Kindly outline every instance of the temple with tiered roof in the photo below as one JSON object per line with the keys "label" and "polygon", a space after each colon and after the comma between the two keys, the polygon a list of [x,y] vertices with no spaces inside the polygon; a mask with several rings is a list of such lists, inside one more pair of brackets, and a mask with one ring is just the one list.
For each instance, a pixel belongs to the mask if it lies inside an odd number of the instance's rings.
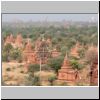
{"label": "temple with tiered roof", "polygon": [[[35,63],[39,64],[41,60],[41,64],[46,64],[47,63],[49,58],[54,57],[58,57],[60,55],[60,51],[59,53],[55,48],[54,50],[50,50],[49,48],[50,44],[49,46],[48,41],[43,37],[45,36],[40,36],[42,37],[39,37],[35,43],[35,45],[34,49],[32,49],[32,45],[30,41],[28,40],[24,50],[23,53],[24,57],[23,55],[24,61],[31,63],[35,64],[33,63]],[[49,44],[50,42],[52,40],[49,40]]]}
{"label": "temple with tiered roof", "polygon": [[71,50],[70,54],[72,57],[79,58],[79,55],[78,50],[80,47],[80,45],[78,41],[76,44]]}
{"label": "temple with tiered roof", "polygon": [[21,48],[23,45],[23,39],[21,33],[17,33],[19,34],[16,36],[15,42],[15,46]]}
{"label": "temple with tiered roof", "polygon": [[13,45],[14,42],[14,38],[12,34],[11,34],[6,37],[4,45],[8,44],[9,43]]}
{"label": "temple with tiered roof", "polygon": [[60,70],[58,72],[58,80],[59,80],[69,83],[74,83],[76,79],[75,75],[75,71],[70,65],[70,63],[68,59],[67,54],[66,55],[64,59],[63,63]]}

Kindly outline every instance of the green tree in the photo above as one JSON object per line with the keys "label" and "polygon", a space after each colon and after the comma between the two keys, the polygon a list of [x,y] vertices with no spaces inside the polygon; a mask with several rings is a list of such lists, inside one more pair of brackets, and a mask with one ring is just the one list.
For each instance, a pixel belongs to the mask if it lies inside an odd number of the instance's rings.
{"label": "green tree", "polygon": [[48,64],[48,66],[54,69],[57,74],[58,71],[61,67],[63,61],[63,57],[58,57],[60,58],[53,58],[49,59]]}
{"label": "green tree", "polygon": [[15,49],[13,50],[11,55],[14,60],[19,60],[17,61],[21,60],[22,56],[21,55],[21,51],[19,49]]}
{"label": "green tree", "polygon": [[6,62],[7,60],[7,56],[6,52],[3,51],[2,54],[2,61]]}
{"label": "green tree", "polygon": [[49,81],[51,86],[52,86],[54,81],[57,79],[56,76],[51,76],[48,78],[48,82]]}
{"label": "green tree", "polygon": [[94,47],[93,49],[87,50],[86,55],[85,53],[85,58],[89,64],[91,64],[96,60],[98,56],[98,52],[94,50],[96,49]]}
{"label": "green tree", "polygon": [[33,72],[41,70],[40,69],[40,68],[39,64],[30,64],[29,66],[29,70],[28,68],[29,72]]}
{"label": "green tree", "polygon": [[33,81],[33,85],[40,86],[41,85],[39,76],[35,75]]}
{"label": "green tree", "polygon": [[13,48],[11,44],[7,44],[3,47],[5,48],[3,49],[5,53],[6,61],[10,61],[11,57],[11,53],[13,49]]}
{"label": "green tree", "polygon": [[81,70],[83,67],[83,65],[79,63],[76,59],[72,59],[71,61],[70,59],[70,63],[73,68],[74,69]]}
{"label": "green tree", "polygon": [[25,77],[26,80],[24,82],[25,85],[30,86],[40,86],[41,84],[40,83],[40,79],[38,75],[34,75],[34,77],[31,72],[30,72],[27,77]]}
{"label": "green tree", "polygon": [[83,58],[85,55],[85,49],[84,48],[80,48],[78,51],[80,58]]}

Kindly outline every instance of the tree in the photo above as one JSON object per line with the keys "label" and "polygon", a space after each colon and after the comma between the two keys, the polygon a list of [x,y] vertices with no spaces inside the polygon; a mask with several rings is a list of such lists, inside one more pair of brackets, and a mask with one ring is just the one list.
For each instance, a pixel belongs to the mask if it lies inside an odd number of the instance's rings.
{"label": "tree", "polygon": [[14,60],[18,60],[18,61],[22,58],[21,53],[21,51],[17,49],[15,49],[12,51],[12,55],[11,55]]}
{"label": "tree", "polygon": [[79,63],[76,59],[72,59],[71,61],[70,59],[70,63],[73,68],[74,69],[81,70],[83,67],[83,65]]}
{"label": "tree", "polygon": [[63,61],[63,57],[58,57],[60,58],[53,58],[49,59],[48,64],[48,66],[54,69],[57,74],[58,71],[61,67]]}
{"label": "tree", "polygon": [[80,48],[78,51],[80,58],[83,58],[85,55],[85,49],[84,48]]}
{"label": "tree", "polygon": [[33,85],[40,86],[41,85],[39,76],[36,76],[35,74],[33,81]]}
{"label": "tree", "polygon": [[51,76],[48,78],[48,82],[49,80],[51,87],[53,84],[54,80],[56,80],[56,76]]}
{"label": "tree", "polygon": [[9,61],[7,60],[7,56],[6,52],[3,51],[2,54],[2,61],[7,62],[5,61]]}
{"label": "tree", "polygon": [[7,44],[3,47],[5,48],[3,49],[6,55],[6,61],[9,61],[11,57],[11,53],[13,48],[11,44]]}
{"label": "tree", "polygon": [[28,68],[29,72],[33,72],[41,70],[40,69],[40,68],[39,64],[31,64],[28,66],[29,70]]}
{"label": "tree", "polygon": [[77,61],[79,60],[73,59],[69,61],[71,62],[70,63],[72,67],[75,71],[75,78],[78,82],[80,80],[80,76],[79,73],[82,68],[83,68],[83,64],[81,64]]}
{"label": "tree", "polygon": [[40,86],[41,84],[40,83],[40,79],[38,75],[34,75],[34,77],[30,71],[27,77],[24,78],[26,79],[24,83],[25,85],[30,86],[35,86],[33,85],[37,86]]}
{"label": "tree", "polygon": [[98,56],[98,54],[96,50],[95,49],[95,48],[88,50],[85,55],[85,57],[88,63],[90,63],[90,64],[95,61],[95,60]]}

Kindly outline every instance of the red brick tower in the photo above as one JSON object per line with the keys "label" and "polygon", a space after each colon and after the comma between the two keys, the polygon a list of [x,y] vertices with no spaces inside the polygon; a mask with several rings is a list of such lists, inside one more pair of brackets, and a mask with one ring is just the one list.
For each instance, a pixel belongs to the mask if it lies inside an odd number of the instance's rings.
{"label": "red brick tower", "polygon": [[60,55],[60,51],[59,53],[56,48],[53,50],[52,49],[51,56],[51,57],[55,58],[53,57],[58,57]]}
{"label": "red brick tower", "polygon": [[64,59],[63,64],[61,68],[58,72],[58,80],[60,80],[64,81],[68,83],[74,83],[76,79],[75,78],[75,72],[70,65],[70,63],[68,59],[67,54],[66,55]]}
{"label": "red brick tower", "polygon": [[9,43],[12,44],[14,43],[14,39],[12,34],[10,34],[10,35],[6,37],[5,44],[5,45]]}
{"label": "red brick tower", "polygon": [[15,41],[15,46],[18,47],[22,47],[23,39],[21,34],[19,33],[16,38]]}
{"label": "red brick tower", "polygon": [[78,50],[80,47],[79,42],[77,42],[75,46],[71,49],[71,51],[70,55],[73,57],[79,58],[79,55]]}
{"label": "red brick tower", "polygon": [[24,60],[28,63],[36,63],[36,60],[35,53],[32,49],[32,46],[30,40],[28,38],[28,41],[25,47],[25,50],[23,52],[23,56]]}

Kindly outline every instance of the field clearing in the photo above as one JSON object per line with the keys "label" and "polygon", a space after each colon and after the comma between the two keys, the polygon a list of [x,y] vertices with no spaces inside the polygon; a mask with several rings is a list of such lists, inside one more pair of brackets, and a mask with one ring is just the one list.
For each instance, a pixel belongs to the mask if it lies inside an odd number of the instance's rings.
{"label": "field clearing", "polygon": [[[4,82],[8,85],[13,85],[11,86],[19,84],[21,85],[21,83],[24,87],[24,83],[26,80],[26,76],[27,78],[29,74],[28,73],[24,73],[25,71],[25,69],[23,65],[24,65],[24,63],[20,63],[10,62],[9,63],[3,62],[2,65],[2,75]],[[40,72],[35,72],[34,75],[39,75],[37,76],[41,75],[41,80],[42,85],[44,86],[48,86],[49,85],[48,78],[48,77],[52,76],[56,76],[56,74],[52,71],[41,71],[41,74],[40,73]],[[10,71],[6,70],[9,68],[10,68]],[[20,72],[23,71],[22,73]]]}

